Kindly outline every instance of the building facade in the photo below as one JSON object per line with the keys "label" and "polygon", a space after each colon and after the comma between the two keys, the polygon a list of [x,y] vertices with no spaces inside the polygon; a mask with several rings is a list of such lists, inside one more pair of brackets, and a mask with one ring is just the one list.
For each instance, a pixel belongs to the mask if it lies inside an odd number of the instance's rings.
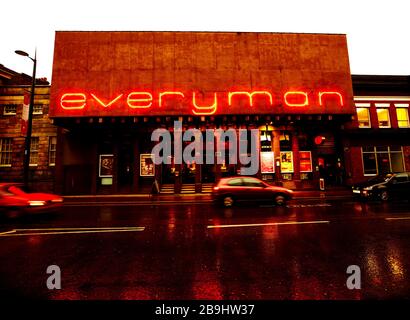
{"label": "building facade", "polygon": [[[62,194],[98,194],[149,193],[155,178],[163,193],[209,192],[213,183],[221,177],[238,174],[243,165],[239,162],[232,165],[226,155],[221,164],[216,162],[223,155],[205,139],[206,130],[258,130],[259,177],[271,183],[295,189],[306,188],[319,189],[319,178],[324,178],[326,187],[351,185],[378,174],[410,170],[409,118],[410,78],[405,76],[375,76],[351,75],[345,35],[261,33],[169,32],[56,32],[51,93],[49,84],[37,81],[33,135],[31,175],[30,179],[37,189],[52,191]],[[3,67],[0,100],[1,180],[22,181],[23,138],[20,121],[24,93],[29,90],[30,78]],[[182,134],[193,127],[201,132],[204,158],[213,158],[214,163],[186,162],[177,164],[174,147],[168,163],[153,164],[152,151],[157,142],[151,140],[152,133],[159,128],[169,130],[174,140],[177,136],[174,127],[176,121],[182,124]],[[226,154],[233,146],[227,142],[222,147]],[[182,141],[182,148],[187,147],[191,141]]]}
{"label": "building facade", "polygon": [[[0,173],[1,181],[22,182],[23,178],[23,166],[25,135],[24,126],[21,122],[24,102],[24,97],[30,95],[31,77],[24,74],[20,74],[1,65],[0,66]],[[36,84],[33,115],[33,121],[30,160],[29,173],[30,188],[40,191],[50,191],[54,189],[54,180],[57,134],[57,128],[53,125],[48,117],[49,108],[50,86],[46,79],[37,79]]]}
{"label": "building facade", "polygon": [[348,183],[354,183],[362,181],[376,175],[394,172],[410,171],[410,129],[409,116],[410,94],[410,76],[386,76],[352,75],[355,98],[356,114],[353,121],[346,127],[342,144],[344,145],[346,166],[348,175]]}
{"label": "building facade", "polygon": [[[294,188],[315,187],[322,172],[321,167],[335,167],[343,161],[344,153],[341,143],[342,129],[351,119],[355,112],[346,39],[345,35],[307,34],[185,32],[56,32],[50,110],[50,116],[59,128],[57,157],[56,186],[65,194],[92,193],[130,193],[149,192],[154,178],[160,183],[163,192],[199,192],[208,191],[213,182],[220,177],[237,174],[242,165],[225,162],[217,164],[176,163],[174,154],[167,164],[154,165],[150,154],[155,144],[150,138],[154,129],[163,128],[173,131],[175,121],[182,121],[183,131],[195,127],[204,134],[206,129],[257,129],[261,165],[257,176],[271,182]],[[204,143],[205,153],[215,151]]]}

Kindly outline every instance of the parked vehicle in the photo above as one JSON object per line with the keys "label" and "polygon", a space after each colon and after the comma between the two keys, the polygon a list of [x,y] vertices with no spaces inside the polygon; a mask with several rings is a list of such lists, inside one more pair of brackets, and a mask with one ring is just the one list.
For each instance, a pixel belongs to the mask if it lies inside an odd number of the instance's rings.
{"label": "parked vehicle", "polygon": [[0,183],[0,214],[12,217],[18,216],[22,214],[43,213],[53,211],[55,211],[61,207],[63,202],[63,198],[57,195],[44,193],[28,193],[22,190],[22,184],[12,183]]}
{"label": "parked vehicle", "polygon": [[235,177],[223,178],[214,186],[212,194],[214,201],[226,207],[231,207],[235,204],[241,202],[269,202],[278,205],[283,205],[292,198],[293,190],[288,189],[271,185],[259,179],[253,177],[233,176]]}
{"label": "parked vehicle", "polygon": [[410,173],[406,172],[401,173],[396,173],[376,176],[363,183],[358,184],[352,187],[352,190],[355,195],[361,198],[368,199],[380,199],[383,201],[387,201],[391,199],[396,198],[409,199],[410,191]]}

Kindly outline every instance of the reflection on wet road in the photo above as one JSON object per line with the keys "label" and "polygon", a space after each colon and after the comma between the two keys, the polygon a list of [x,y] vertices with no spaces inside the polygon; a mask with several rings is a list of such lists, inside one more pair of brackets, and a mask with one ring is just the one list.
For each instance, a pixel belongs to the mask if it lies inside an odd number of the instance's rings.
{"label": "reflection on wet road", "polygon": [[[329,299],[404,298],[410,296],[410,205],[408,201],[394,204],[347,202],[328,202],[324,201],[292,202],[286,207],[264,206],[256,207],[246,206],[227,209],[215,207],[210,204],[176,205],[81,207],[65,207],[59,214],[28,217],[13,221],[2,221],[0,227],[0,294],[55,299]],[[53,264],[59,265],[62,273],[62,290],[49,291],[45,285],[47,277],[46,268]],[[359,265],[362,275],[362,290],[349,290],[346,286],[346,270],[349,265]]]}

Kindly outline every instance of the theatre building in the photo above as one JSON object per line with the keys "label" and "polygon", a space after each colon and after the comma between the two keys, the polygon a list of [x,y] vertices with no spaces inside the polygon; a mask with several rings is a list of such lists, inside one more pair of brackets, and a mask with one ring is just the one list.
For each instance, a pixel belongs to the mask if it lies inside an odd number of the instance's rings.
{"label": "theatre building", "polygon": [[[345,35],[331,34],[243,33],[209,32],[56,32],[50,104],[50,117],[58,128],[55,179],[56,191],[65,194],[106,194],[150,192],[154,178],[158,181],[162,192],[181,193],[209,191],[214,181],[223,176],[236,175],[243,164],[218,163],[175,163],[175,154],[171,156],[168,164],[154,165],[152,158],[152,149],[157,142],[150,141],[152,132],[160,127],[173,133],[174,121],[181,121],[183,129],[197,128],[205,135],[205,129],[258,129],[258,149],[260,164],[257,176],[271,183],[294,188],[318,188],[321,176],[330,184],[344,184],[363,179],[362,155],[367,152],[372,133],[360,131],[355,107],[362,108],[361,102],[354,100],[347,47]],[[205,155],[219,156],[209,144],[203,142]],[[368,110],[376,122],[377,106],[371,104]],[[395,145],[388,148],[390,159],[395,159]],[[366,170],[375,171],[366,165],[371,161],[365,156]],[[354,140],[357,134],[364,135],[360,140]]]}

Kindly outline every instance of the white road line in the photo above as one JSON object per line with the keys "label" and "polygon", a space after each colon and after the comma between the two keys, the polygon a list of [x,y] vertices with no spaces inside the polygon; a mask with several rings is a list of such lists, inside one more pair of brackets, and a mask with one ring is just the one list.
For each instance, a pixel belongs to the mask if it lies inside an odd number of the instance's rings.
{"label": "white road line", "polygon": [[384,219],[389,221],[392,220],[410,220],[410,217],[399,217],[395,218],[386,218]]}
{"label": "white road line", "polygon": [[249,227],[268,226],[289,225],[311,224],[327,224],[331,221],[327,221],[323,220],[324,221],[302,221],[286,222],[270,223],[250,224],[242,224],[222,225],[210,225],[206,227],[210,229],[213,228],[226,228],[245,227]]}
{"label": "white road line", "polygon": [[15,229],[18,231],[44,231],[48,230],[53,231],[63,231],[65,230],[70,231],[75,230],[79,231],[84,230],[120,230],[135,229],[140,228],[144,229],[144,227],[94,227],[86,228],[88,227],[77,228],[73,227],[75,228],[47,228],[27,229]]}
{"label": "white road line", "polygon": [[6,232],[4,232],[0,233],[0,236],[9,234],[14,233],[17,231],[14,229]]}
{"label": "white road line", "polygon": [[[55,231],[51,228],[52,229],[16,229],[8,232],[0,233],[0,237],[33,236],[46,235],[53,235],[76,234],[80,234],[103,233],[107,233],[130,232],[137,232],[144,231],[146,227],[133,227],[135,228],[113,229],[105,229],[107,228],[100,229],[96,228],[92,229],[82,228],[75,229],[71,228],[64,229],[67,231],[58,231],[60,232]],[[37,230],[38,231],[45,231],[43,232],[26,232],[24,231],[33,231]],[[70,230],[76,230],[74,231],[68,231]],[[17,233],[20,231],[21,233]],[[62,229],[64,228],[59,228]]]}

